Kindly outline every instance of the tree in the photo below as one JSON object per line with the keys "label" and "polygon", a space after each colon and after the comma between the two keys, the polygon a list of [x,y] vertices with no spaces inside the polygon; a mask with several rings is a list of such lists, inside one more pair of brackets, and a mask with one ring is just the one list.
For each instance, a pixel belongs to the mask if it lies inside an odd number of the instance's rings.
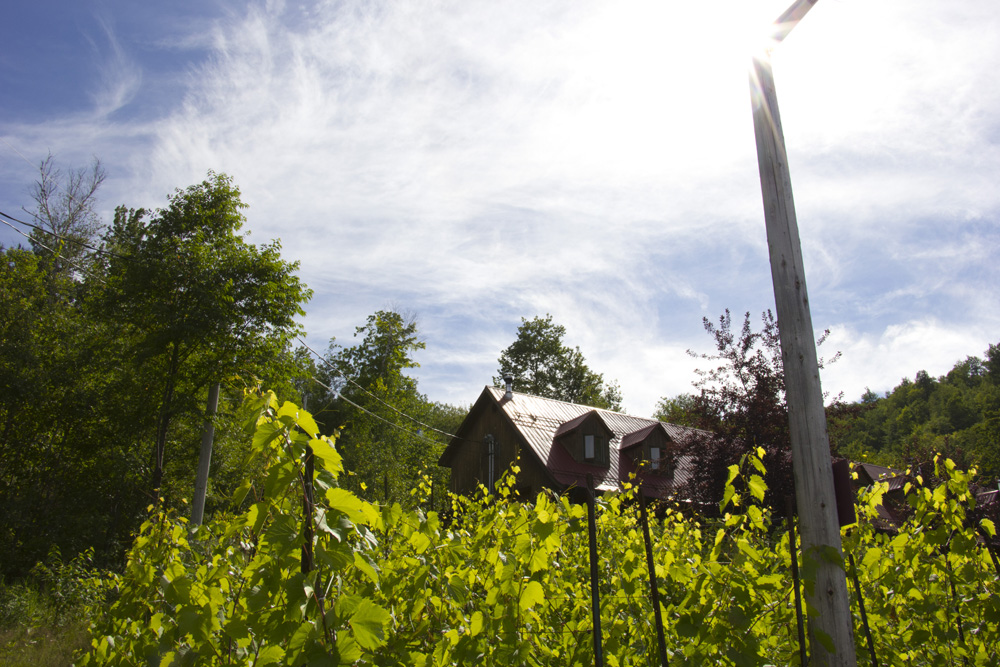
{"label": "tree", "polygon": [[110,565],[129,539],[135,517],[149,502],[136,494],[138,474],[131,437],[141,425],[146,396],[132,380],[132,373],[110,328],[89,310],[85,292],[66,271],[58,271],[48,259],[29,250],[13,249],[3,252],[0,267],[0,389],[4,398],[0,415],[0,575],[22,574],[55,546],[68,555],[92,546],[101,563]]}
{"label": "tree", "polygon": [[698,405],[698,396],[690,393],[684,393],[672,398],[663,397],[658,402],[652,418],[673,424],[697,427],[698,423],[697,411]]}
{"label": "tree", "polygon": [[539,396],[612,410],[622,410],[622,397],[617,381],[606,385],[602,374],[592,371],[587,365],[579,347],[573,348],[567,346],[562,342],[566,332],[564,326],[553,323],[551,315],[547,314],[544,318],[537,316],[531,320],[523,318],[516,340],[502,352],[498,360],[498,375],[492,379],[495,385],[502,385],[504,376],[509,374],[514,377],[519,391]]}
{"label": "tree", "polygon": [[369,316],[365,325],[356,328],[355,337],[361,341],[347,348],[332,341],[320,373],[324,383],[336,391],[331,407],[316,412],[316,417],[327,429],[342,428],[339,444],[349,475],[348,484],[372,497],[405,501],[424,469],[440,475],[436,462],[444,446],[444,435],[434,430],[454,423],[454,412],[450,407],[431,403],[419,392],[417,379],[407,374],[407,370],[420,367],[413,357],[414,353],[425,348],[425,343],[419,337],[416,317],[392,310],[381,310]]}
{"label": "tree", "polygon": [[868,390],[860,401],[861,409],[843,408],[831,424],[831,443],[836,442],[840,451],[852,458],[900,468],[927,468],[937,453],[941,453],[961,466],[976,467],[984,480],[994,480],[1000,473],[1000,387],[996,373],[999,346],[990,344],[984,360],[971,355],[956,363],[946,375],[934,379],[925,370],[918,371],[913,379],[905,378],[882,398]]}
{"label": "tree", "polygon": [[208,384],[221,380],[228,391],[217,418],[213,484],[232,489],[254,470],[243,464],[242,438],[233,436],[244,424],[231,406],[241,403],[244,390],[261,382],[295,396],[289,380],[302,373],[288,343],[298,327],[294,320],[309,293],[293,274],[295,265],[281,261],[277,244],[250,247],[237,232],[243,221],[238,193],[225,176],[212,179],[173,196],[168,208],[151,215],[145,211],[118,208],[112,228],[103,235],[104,250],[89,257],[86,274],[64,270],[45,248],[0,250],[0,388],[5,398],[0,410],[0,575],[21,575],[55,546],[68,555],[92,546],[100,564],[115,567],[150,501],[150,478],[168,499],[190,496]]}
{"label": "tree", "polygon": [[96,195],[107,175],[98,159],[94,158],[91,167],[70,170],[65,176],[55,165],[53,156],[49,154],[39,167],[39,177],[31,191],[31,196],[35,203],[34,209],[24,209],[43,231],[33,230],[30,235],[32,247],[37,254],[49,258],[57,271],[77,269],[88,253],[86,246],[94,241],[102,224],[96,209]]}
{"label": "tree", "polygon": [[765,500],[779,513],[783,513],[785,495],[792,494],[794,486],[791,467],[789,430],[782,359],[777,324],[770,310],[762,313],[762,330],[754,332],[748,312],[739,333],[733,331],[731,316],[727,308],[716,325],[704,317],[703,326],[714,341],[714,353],[689,354],[715,365],[707,370],[697,370],[698,379],[693,383],[700,393],[684,396],[682,401],[664,399],[659,405],[677,419],[682,409],[684,423],[704,430],[704,435],[688,445],[688,452],[697,460],[694,469],[699,472],[689,481],[684,493],[691,499],[709,505],[719,502],[727,477],[728,467],[738,462],[743,453],[762,447],[766,453],[764,459],[767,470],[768,495]]}
{"label": "tree", "polygon": [[240,231],[245,221],[240,192],[229,176],[209,172],[207,180],[169,196],[169,205],[148,218],[146,211],[119,208],[104,244],[115,253],[106,257],[106,284],[99,301],[104,316],[121,323],[120,335],[129,340],[134,362],[145,371],[158,405],[152,451],[152,490],[160,489],[164,471],[166,446],[172,422],[179,413],[198,411],[197,392],[212,382],[235,375],[254,376],[286,353],[290,340],[302,330],[295,317],[304,314],[302,304],[312,295],[295,274],[298,264],[282,260],[278,240],[258,247],[248,244]]}

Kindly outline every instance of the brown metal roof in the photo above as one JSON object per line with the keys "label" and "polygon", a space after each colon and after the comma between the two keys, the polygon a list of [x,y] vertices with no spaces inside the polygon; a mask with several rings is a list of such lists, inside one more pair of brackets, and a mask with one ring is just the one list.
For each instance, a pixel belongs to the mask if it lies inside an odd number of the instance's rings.
{"label": "brown metal roof", "polygon": [[[564,485],[585,487],[587,474],[593,475],[595,488],[602,491],[620,490],[623,482],[628,482],[632,473],[642,480],[644,487],[661,496],[666,496],[673,487],[691,476],[693,462],[690,457],[680,455],[676,464],[673,484],[660,475],[639,471],[629,457],[620,455],[625,437],[640,431],[649,431],[661,424],[670,439],[681,444],[699,432],[694,429],[602,409],[514,392],[511,399],[504,398],[504,389],[487,386],[489,393],[520,432],[536,456],[547,468],[556,481]],[[581,423],[592,412],[596,412],[613,436],[609,444],[609,461],[607,466],[578,462],[560,445],[554,442],[557,433],[565,433]]]}

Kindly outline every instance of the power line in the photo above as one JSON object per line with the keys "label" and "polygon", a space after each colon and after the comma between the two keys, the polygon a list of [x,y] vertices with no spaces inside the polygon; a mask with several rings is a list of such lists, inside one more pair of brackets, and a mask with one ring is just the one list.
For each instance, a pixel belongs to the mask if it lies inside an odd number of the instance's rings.
{"label": "power line", "polygon": [[[63,236],[34,224],[19,219],[0,211],[0,216],[14,222],[21,224],[65,242],[73,243],[82,246],[99,254],[106,254],[121,259],[129,259],[126,257],[105,249],[95,247],[81,240],[70,237]],[[24,234],[18,230],[14,229],[19,233]],[[31,240],[29,236],[24,237]],[[10,227],[9,223],[4,222]]]}
{"label": "power line", "polygon": [[[0,217],[0,222],[9,227],[16,232],[33,243],[37,244],[57,257],[57,251],[44,244],[39,241],[32,239],[22,231],[18,229],[5,220]],[[90,273],[80,265],[67,258],[63,257],[61,259],[72,267],[87,277],[97,281],[104,285],[108,284],[103,279]],[[0,215],[3,215],[1,211]]]}
{"label": "power line", "polygon": [[[457,438],[466,440],[455,435],[429,425],[409,415],[383,400],[368,390],[352,379],[339,372],[335,368],[304,341],[300,336],[296,338],[303,346],[317,357],[326,367],[343,380],[353,385],[376,401],[389,408],[398,414],[426,429],[436,432],[453,439]],[[342,392],[337,392],[338,395],[350,404],[357,406],[349,400],[344,397]],[[334,392],[332,388],[320,382],[321,385]]]}
{"label": "power line", "polygon": [[37,165],[33,164],[4,137],[0,137],[4,144],[5,144],[15,153],[34,169],[37,169]]}
{"label": "power line", "polygon": [[[426,437],[418,433],[414,433],[405,427],[388,420],[381,416],[355,403],[346,397],[341,393],[337,391],[338,397],[357,409],[382,422],[406,433],[409,435],[435,445],[440,445],[441,443],[435,440]],[[333,388],[313,376],[312,379],[322,386],[331,391],[335,391]]]}

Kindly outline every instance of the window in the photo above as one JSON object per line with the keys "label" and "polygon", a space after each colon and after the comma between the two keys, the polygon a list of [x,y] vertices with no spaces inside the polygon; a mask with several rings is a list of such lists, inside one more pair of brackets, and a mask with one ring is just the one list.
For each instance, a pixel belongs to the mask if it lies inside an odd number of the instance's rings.
{"label": "window", "polygon": [[651,447],[650,452],[651,470],[658,470],[660,467],[660,460],[661,456],[659,447]]}
{"label": "window", "polygon": [[595,439],[594,435],[588,434],[584,436],[584,458],[587,460],[593,460],[595,457]]}

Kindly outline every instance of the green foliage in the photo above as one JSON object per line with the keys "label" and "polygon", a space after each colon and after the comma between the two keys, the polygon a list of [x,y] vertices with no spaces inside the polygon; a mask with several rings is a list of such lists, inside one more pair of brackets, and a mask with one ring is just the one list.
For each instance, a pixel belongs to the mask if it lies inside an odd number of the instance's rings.
{"label": "green foliage", "polygon": [[861,403],[841,406],[831,414],[831,434],[841,454],[895,467],[929,463],[936,452],[942,452],[963,467],[976,467],[984,479],[991,481],[1000,478],[1000,377],[990,369],[996,366],[997,346],[991,345],[984,360],[971,356],[957,363],[946,375],[936,378],[920,370],[913,380],[905,379],[883,398],[868,392]]}
{"label": "green foliage", "polygon": [[[253,503],[245,510],[193,530],[170,512],[156,511],[144,525],[117,586],[120,597],[94,629],[92,650],[79,665],[337,665],[593,665],[586,507],[547,492],[526,503],[515,500],[517,465],[499,482],[496,496],[483,490],[476,498],[450,497],[449,521],[436,512],[393,504],[372,505],[337,485],[342,463],[331,439],[314,437],[315,423],[308,413],[270,397],[259,404],[261,415],[249,455],[265,463],[262,479],[242,489]],[[788,536],[761,501],[766,491],[761,450],[754,450],[729,470],[722,518],[706,523],[661,506],[650,523],[670,665],[735,665],[798,664]],[[914,517],[895,535],[878,534],[867,520],[852,529],[845,543],[860,565],[862,585],[881,663],[894,665],[997,664],[998,583],[986,554],[962,519],[971,475],[940,461],[941,486],[910,489]],[[596,501],[603,648],[608,665],[653,664],[657,656],[643,540],[632,489]],[[316,453],[315,507],[305,502],[307,445]],[[871,519],[885,485],[862,497],[865,516]],[[419,505],[431,492],[429,477],[413,491]],[[313,568],[304,568],[303,545],[311,545]],[[806,558],[804,588],[810,591]]]}
{"label": "green foliage", "polygon": [[106,602],[108,591],[107,580],[92,565],[89,551],[67,562],[61,558],[57,550],[53,550],[46,561],[37,565],[27,577],[10,584],[0,584],[0,664],[12,667],[64,667],[71,663],[74,654],[88,647],[87,619],[97,614],[96,610]]}
{"label": "green foliage", "polygon": [[674,424],[688,426],[697,428],[701,422],[697,414],[698,406],[698,396],[689,393],[685,393],[672,398],[664,397],[659,400],[652,418]]}
{"label": "green foliage", "polygon": [[579,347],[571,348],[562,343],[566,332],[565,327],[553,323],[551,314],[529,320],[522,318],[516,341],[503,351],[498,360],[498,375],[493,378],[493,383],[502,387],[504,375],[510,374],[514,377],[517,390],[529,394],[618,411],[622,410],[622,395],[616,381],[605,385],[603,375],[592,371],[587,365]]}
{"label": "green foliage", "polygon": [[[297,394],[290,380],[301,371],[288,343],[300,327],[294,322],[310,292],[294,276],[295,264],[282,261],[277,242],[256,247],[245,240],[239,191],[227,176],[211,174],[208,181],[174,194],[167,208],[153,214],[121,207],[102,239],[106,253],[72,256],[87,271],[65,270],[46,253],[15,249],[0,250],[0,385],[5,399],[0,407],[0,572],[7,577],[22,577],[55,546],[68,555],[93,547],[96,564],[117,568],[152,499],[151,482],[176,507],[192,492],[207,387],[220,380],[224,389],[217,421],[212,492],[226,493],[252,472],[240,466],[241,453],[229,449],[242,443],[235,412],[245,389],[264,381],[287,397]],[[72,202],[64,200],[44,215],[81,233],[92,233],[92,209],[66,209]],[[60,196],[50,181],[38,184],[52,197]],[[100,177],[97,165],[92,173],[74,172],[72,178]]]}
{"label": "green foliage", "polygon": [[368,317],[365,325],[356,328],[355,337],[361,340],[348,348],[333,342],[318,372],[325,385],[336,390],[340,396],[324,395],[317,401],[324,407],[317,411],[317,420],[328,431],[343,428],[340,447],[350,473],[344,481],[344,485],[358,492],[367,490],[367,496],[384,500],[393,499],[408,503],[410,490],[416,486],[422,472],[429,469],[439,482],[446,482],[446,471],[435,466],[447,440],[444,433],[453,433],[466,412],[443,404],[431,403],[418,389],[417,380],[406,372],[420,366],[412,356],[426,346],[419,336],[415,317],[390,310],[380,310]]}
{"label": "green foliage", "polygon": [[153,446],[152,489],[160,489],[171,425],[176,416],[199,408],[183,400],[213,382],[238,374],[251,378],[285,352],[290,341],[301,330],[294,317],[304,314],[301,306],[311,295],[294,274],[298,264],[282,261],[277,240],[259,247],[248,244],[240,231],[245,220],[240,192],[229,176],[210,172],[208,180],[169,196],[169,205],[147,220],[144,211],[117,210],[113,226],[104,241],[116,252],[107,258],[105,286],[96,302],[100,313],[121,323],[117,337],[128,342],[126,350],[148,378],[149,390],[159,399]]}
{"label": "green foliage", "polygon": [[[169,510],[156,510],[141,528],[122,576],[116,579],[119,598],[95,629],[94,649],[80,664],[136,665],[233,664],[347,664],[383,642],[389,615],[369,599],[345,593],[345,583],[354,581],[360,573],[378,580],[370,559],[377,542],[369,527],[379,519],[376,509],[336,485],[343,465],[331,439],[318,435],[314,418],[290,403],[280,405],[271,393],[257,403],[259,419],[248,457],[263,463],[264,477],[238,490],[237,505],[247,498],[252,502],[245,511],[193,528]],[[317,476],[308,484],[305,476],[309,457],[315,460]],[[314,494],[318,498],[314,506],[305,499]]]}

